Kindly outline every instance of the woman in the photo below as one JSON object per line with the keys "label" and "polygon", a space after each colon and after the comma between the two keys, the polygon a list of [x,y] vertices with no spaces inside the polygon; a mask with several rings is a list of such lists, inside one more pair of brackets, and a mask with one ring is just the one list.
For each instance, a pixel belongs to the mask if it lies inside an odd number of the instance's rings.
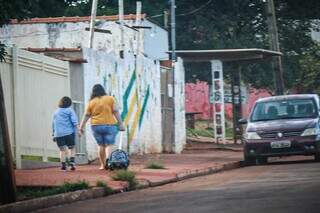
{"label": "woman", "polygon": [[125,130],[117,107],[115,99],[111,96],[107,96],[105,90],[102,85],[98,84],[93,86],[91,97],[82,121],[79,128],[79,133],[83,135],[83,129],[87,121],[91,118],[91,126],[94,137],[99,147],[100,170],[104,169],[108,169],[107,164],[108,159],[111,151],[111,146],[114,145],[116,136],[118,132],[118,130],[123,131]]}
{"label": "woman", "polygon": [[54,140],[57,144],[60,150],[61,170],[65,171],[67,170],[66,161],[67,154],[69,148],[69,156],[70,156],[69,160],[72,172],[75,170],[75,133],[77,129],[78,121],[77,117],[74,111],[71,107],[73,101],[68,97],[63,97],[59,102],[59,108],[54,112],[53,119],[53,134]]}

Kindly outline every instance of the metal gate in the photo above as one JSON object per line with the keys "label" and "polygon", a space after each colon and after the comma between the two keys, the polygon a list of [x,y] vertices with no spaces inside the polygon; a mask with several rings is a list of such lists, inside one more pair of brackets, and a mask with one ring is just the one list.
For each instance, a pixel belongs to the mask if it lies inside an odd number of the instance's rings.
{"label": "metal gate", "polygon": [[162,122],[162,142],[163,152],[165,152],[170,153],[174,151],[173,142],[173,130],[174,132],[173,123],[173,103],[174,105],[173,96],[173,74],[171,69],[165,67],[161,67],[161,100]]}

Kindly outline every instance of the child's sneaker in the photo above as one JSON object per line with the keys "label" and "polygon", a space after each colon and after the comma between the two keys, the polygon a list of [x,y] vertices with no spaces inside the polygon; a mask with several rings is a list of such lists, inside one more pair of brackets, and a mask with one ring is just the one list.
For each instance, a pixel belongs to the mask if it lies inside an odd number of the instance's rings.
{"label": "child's sneaker", "polygon": [[70,164],[69,164],[71,168],[70,169],[71,171],[75,171],[76,170],[75,165],[75,161],[74,157],[71,157],[70,160]]}
{"label": "child's sneaker", "polygon": [[61,170],[63,171],[67,171],[67,167],[65,162],[62,162],[61,165]]}
{"label": "child's sneaker", "polygon": [[75,165],[71,164],[70,166],[71,168],[70,169],[71,171],[75,171],[76,169]]}

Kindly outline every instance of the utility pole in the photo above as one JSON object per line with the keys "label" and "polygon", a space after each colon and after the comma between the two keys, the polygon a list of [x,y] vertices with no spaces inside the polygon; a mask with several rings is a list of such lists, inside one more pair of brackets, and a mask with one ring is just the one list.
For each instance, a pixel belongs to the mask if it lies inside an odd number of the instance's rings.
{"label": "utility pole", "polygon": [[176,120],[175,109],[176,108],[175,105],[176,100],[175,99],[175,71],[176,53],[176,21],[175,8],[176,10],[175,0],[171,0],[171,52],[172,70],[172,77],[173,81],[172,84],[172,88],[173,106],[172,104],[173,112],[173,125],[172,138],[174,146],[175,148],[175,142],[176,134],[175,136],[176,131],[175,120]]}
{"label": "utility pole", "polygon": [[[141,1],[137,1],[136,4],[136,26],[140,27],[141,23],[141,17],[142,5]],[[137,53],[136,52],[137,58],[140,53],[140,49],[141,37],[141,29],[138,29],[137,34],[137,46],[136,51]]]}
{"label": "utility pole", "polygon": [[164,10],[164,27],[167,31],[168,29],[168,16],[169,14],[167,10]]}
{"label": "utility pole", "polygon": [[[269,42],[271,50],[275,51],[280,52],[279,41],[277,23],[276,19],[274,1],[272,0],[263,0],[264,2],[267,1],[266,9],[267,11],[267,20],[269,36]],[[273,59],[272,63],[272,67],[274,72],[274,77],[275,83],[276,95],[283,95],[284,93],[284,85],[283,72],[281,56],[275,56]]]}
{"label": "utility pole", "polygon": [[89,43],[89,48],[92,48],[93,47],[94,31],[96,16],[97,7],[98,3],[98,0],[93,0],[92,5],[91,17],[90,22],[90,26]]}
{"label": "utility pole", "polygon": [[174,63],[176,60],[176,19],[175,10],[176,6],[175,4],[175,0],[171,0],[171,44],[172,54],[171,58]]}
{"label": "utility pole", "polygon": [[119,10],[119,15],[120,31],[120,57],[123,58],[124,58],[124,5],[123,0],[119,0],[118,2]]}
{"label": "utility pole", "polygon": [[16,194],[15,177],[13,167],[12,155],[10,141],[7,121],[6,114],[4,98],[1,76],[0,77],[0,205],[3,204],[14,202],[16,201]]}

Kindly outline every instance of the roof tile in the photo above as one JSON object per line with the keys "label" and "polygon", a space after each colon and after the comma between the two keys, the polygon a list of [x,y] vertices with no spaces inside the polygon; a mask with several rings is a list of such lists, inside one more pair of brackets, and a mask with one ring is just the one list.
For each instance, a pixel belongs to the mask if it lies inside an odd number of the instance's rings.
{"label": "roof tile", "polygon": [[[47,23],[54,23],[73,22],[86,22],[90,21],[90,16],[81,17],[77,16],[73,17],[58,17],[38,18],[33,18],[20,21],[19,21],[16,19],[12,19],[10,23],[11,24],[28,24]],[[115,21],[119,19],[118,16],[119,15],[113,15],[111,16],[97,16],[96,19],[100,20],[111,21]],[[134,20],[136,19],[136,15],[132,14],[130,14],[124,16],[124,20]],[[143,20],[146,16],[146,14],[142,14],[142,15]]]}

